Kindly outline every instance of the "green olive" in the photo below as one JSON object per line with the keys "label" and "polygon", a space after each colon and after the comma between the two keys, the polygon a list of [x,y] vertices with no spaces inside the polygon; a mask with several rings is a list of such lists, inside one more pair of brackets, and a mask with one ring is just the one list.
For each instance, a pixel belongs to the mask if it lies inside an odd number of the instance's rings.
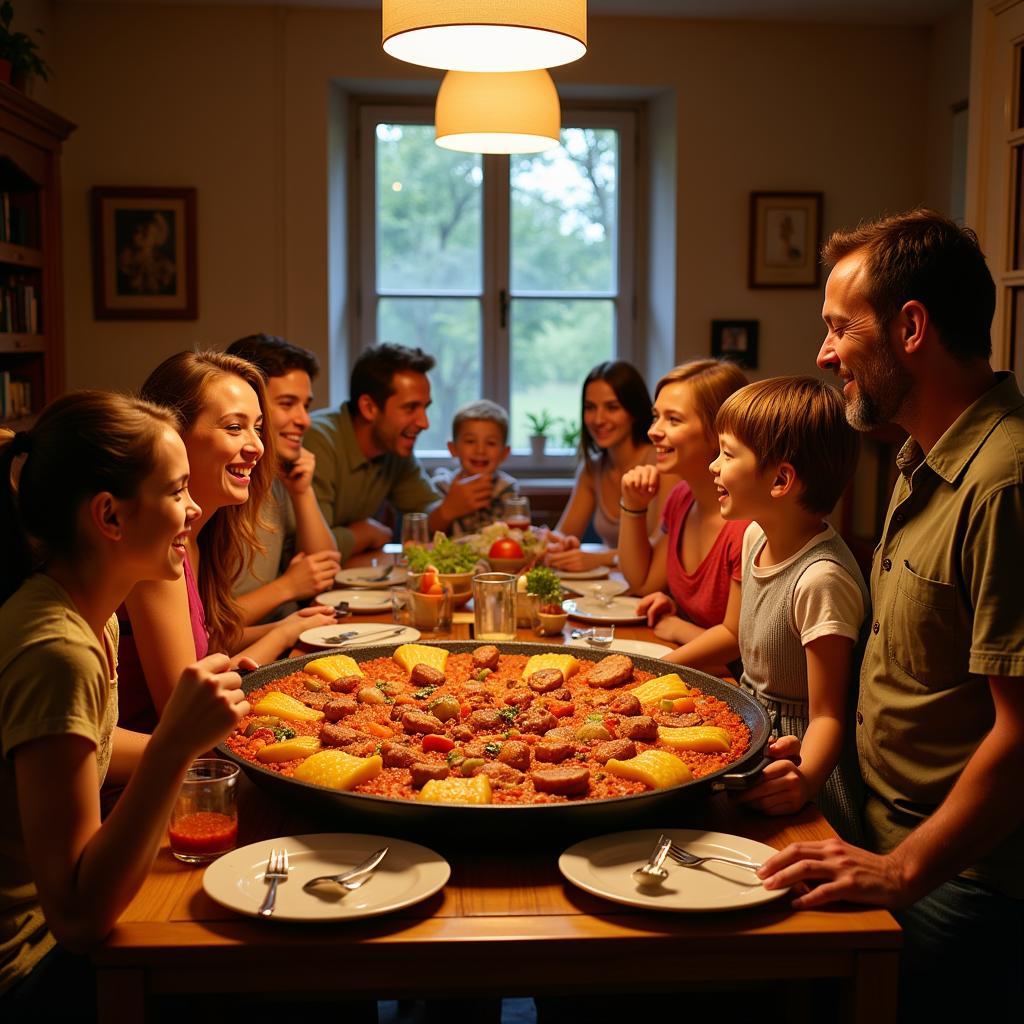
{"label": "green olive", "polygon": [[284,723],[276,716],[260,716],[252,720],[245,730],[245,735],[250,736],[259,729],[264,728],[273,730],[274,729],[283,727]]}
{"label": "green olive", "polygon": [[576,731],[576,739],[584,741],[597,740],[605,741],[612,738],[611,734],[607,727],[601,722],[587,722]]}
{"label": "green olive", "polygon": [[385,694],[375,686],[361,688],[357,693],[357,701],[369,704],[383,704],[387,703],[387,698]]}
{"label": "green olive", "polygon": [[429,705],[429,710],[437,718],[443,722],[453,718],[458,718],[461,711],[459,702],[457,698],[450,695],[439,697],[439,698]]}
{"label": "green olive", "polygon": [[485,759],[478,757],[471,757],[462,761],[459,769],[463,777],[471,777],[478,770],[486,764]]}
{"label": "green olive", "polygon": [[304,685],[307,690],[314,692],[321,692],[326,688],[326,684],[321,680],[317,678],[309,676],[304,681]]}

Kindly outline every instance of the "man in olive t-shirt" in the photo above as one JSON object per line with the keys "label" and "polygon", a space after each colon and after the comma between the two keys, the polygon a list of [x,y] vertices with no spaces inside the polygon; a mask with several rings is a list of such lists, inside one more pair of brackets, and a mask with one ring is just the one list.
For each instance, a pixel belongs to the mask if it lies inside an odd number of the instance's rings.
{"label": "man in olive t-shirt", "polygon": [[861,770],[868,790],[865,819],[870,852],[836,840],[792,846],[770,860],[761,873],[768,889],[802,882],[813,887],[794,902],[803,909],[843,900],[891,907],[905,930],[900,983],[901,1018],[927,1019],[1023,1005],[1024,983],[1024,636],[1024,401],[1012,374],[994,373],[989,363],[995,287],[974,234],[929,211],[917,211],[832,235],[823,252],[830,271],[822,314],[828,331],[816,361],[841,379],[850,423],[863,431],[896,422],[910,435],[897,460],[899,474],[871,571],[873,616],[862,667],[855,729]]}

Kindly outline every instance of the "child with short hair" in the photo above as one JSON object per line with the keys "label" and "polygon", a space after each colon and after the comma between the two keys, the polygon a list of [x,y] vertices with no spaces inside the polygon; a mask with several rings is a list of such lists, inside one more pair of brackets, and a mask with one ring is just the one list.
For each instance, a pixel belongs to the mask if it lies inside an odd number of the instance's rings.
{"label": "child with short hair", "polygon": [[846,421],[843,399],[835,388],[809,376],[758,381],[734,393],[723,403],[716,420],[721,450],[711,466],[724,519],[753,519],[744,535],[739,643],[744,669],[740,682],[768,709],[778,734],[801,739],[800,759],[773,761],[764,771],[763,780],[739,799],[769,814],[793,813],[813,799],[836,830],[851,842],[859,838],[859,777],[842,762],[851,682],[856,686],[854,655],[869,608],[869,594],[853,554],[824,518],[831,513],[855,469],[860,439]]}
{"label": "child with short hair", "polygon": [[502,517],[502,504],[504,497],[518,492],[518,481],[498,468],[509,455],[508,437],[509,421],[507,412],[494,401],[482,399],[460,406],[453,419],[452,439],[447,446],[449,451],[459,462],[459,468],[442,467],[435,471],[431,483],[445,497],[456,483],[463,489],[463,494],[471,506],[470,511],[452,521],[449,532],[454,536],[475,533]]}

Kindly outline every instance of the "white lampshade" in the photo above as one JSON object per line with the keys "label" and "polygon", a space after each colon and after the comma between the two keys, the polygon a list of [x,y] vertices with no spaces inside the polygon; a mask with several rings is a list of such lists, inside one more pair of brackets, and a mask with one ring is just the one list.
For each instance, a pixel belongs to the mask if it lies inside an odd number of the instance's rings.
{"label": "white lampshade", "polygon": [[382,0],[382,38],[384,50],[393,57],[414,64],[443,69],[479,72],[507,72],[533,70],[561,65],[580,58],[586,51],[586,0]]}
{"label": "white lampshade", "polygon": [[513,73],[477,73],[450,71],[445,75],[438,93],[435,109],[435,141],[441,148],[474,153],[526,153],[537,152],[557,146],[560,140],[560,106],[556,88],[546,69]]}

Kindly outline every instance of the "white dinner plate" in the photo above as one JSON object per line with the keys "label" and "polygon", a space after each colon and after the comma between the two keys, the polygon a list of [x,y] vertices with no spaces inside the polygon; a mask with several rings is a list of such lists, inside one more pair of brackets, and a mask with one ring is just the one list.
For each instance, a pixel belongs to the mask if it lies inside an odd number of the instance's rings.
{"label": "white dinner plate", "polygon": [[408,577],[408,571],[405,567],[399,566],[394,567],[386,579],[374,581],[374,577],[379,577],[387,567],[363,566],[339,569],[335,577],[335,582],[342,587],[351,587],[375,590],[385,590],[393,586],[404,585]]}
{"label": "white dinner plate", "polygon": [[566,645],[570,646],[587,648],[593,651],[608,651],[640,655],[649,657],[660,658],[674,649],[670,646],[644,641],[621,639],[615,639],[610,645],[598,647],[587,642],[583,637],[579,639],[566,641]]}
{"label": "white dinner plate", "polygon": [[723,911],[755,906],[775,900],[789,889],[765,890],[753,871],[730,864],[707,862],[697,867],[684,867],[667,860],[664,865],[669,872],[669,878],[659,886],[639,885],[632,877],[632,871],[647,860],[662,832],[696,855],[715,854],[762,863],[778,851],[754,840],[722,833],[683,829],[648,829],[599,836],[576,844],[565,851],[559,859],[559,870],[568,881],[591,894],[622,904],[648,909],[681,912]]}
{"label": "white dinner plate", "polygon": [[391,610],[391,593],[387,590],[374,590],[343,589],[328,591],[316,596],[315,603],[332,606],[341,601],[347,602],[351,612],[373,613]]}
{"label": "white dinner plate", "polygon": [[639,598],[632,596],[616,596],[609,603],[604,603],[593,597],[582,597],[563,601],[563,607],[572,618],[586,622],[627,624],[645,622],[647,617],[635,613]]}
{"label": "white dinner plate", "polygon": [[[379,644],[396,644],[413,643],[421,637],[420,631],[412,627],[386,623],[358,623],[342,622],[335,625],[313,627],[300,634],[299,641],[309,646],[327,649],[347,647],[368,646]],[[336,637],[343,632],[357,632],[361,634],[382,634],[363,641],[357,637],[337,643],[326,643],[327,638]],[[402,631],[389,635],[385,632],[391,629]]]}
{"label": "white dinner plate", "polygon": [[584,597],[592,597],[600,595],[613,597],[627,592],[629,588],[628,584],[623,580],[604,578],[593,580],[562,580],[565,589]]}
{"label": "white dinner plate", "polygon": [[608,578],[610,571],[608,566],[597,566],[590,569],[576,571],[560,570],[556,570],[559,577],[563,580],[587,580]]}
{"label": "white dinner plate", "polygon": [[[271,848],[289,852],[289,877],[278,885],[275,910],[270,920],[293,921],[316,921],[357,919],[401,910],[433,895],[445,885],[450,875],[450,865],[438,853],[418,844],[379,835],[332,833],[282,837],[258,842],[227,853],[208,866],[203,877],[203,888],[213,900],[242,914],[255,916],[267,892],[264,875]],[[354,867],[383,845],[389,851],[371,879],[356,891],[348,892],[318,885],[313,893],[303,891],[303,884],[318,875],[335,874]]]}

